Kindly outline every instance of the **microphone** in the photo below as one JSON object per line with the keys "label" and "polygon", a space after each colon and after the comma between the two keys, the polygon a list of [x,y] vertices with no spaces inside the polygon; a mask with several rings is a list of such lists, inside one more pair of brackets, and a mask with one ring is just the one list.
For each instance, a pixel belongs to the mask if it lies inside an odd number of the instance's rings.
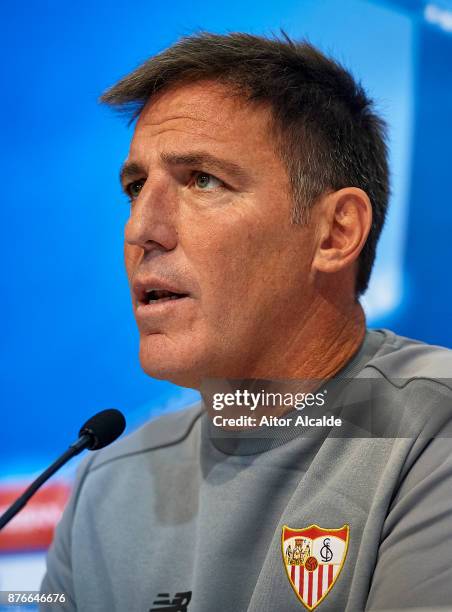
{"label": "microphone", "polygon": [[108,445],[118,438],[123,432],[126,426],[125,416],[118,410],[114,409],[106,409],[94,415],[80,428],[78,440],[69,446],[68,450],[64,453],[31,484],[26,490],[8,509],[0,518],[0,530],[22,509],[34,494],[52,475],[72,458],[84,450],[85,448],[89,450],[98,450]]}

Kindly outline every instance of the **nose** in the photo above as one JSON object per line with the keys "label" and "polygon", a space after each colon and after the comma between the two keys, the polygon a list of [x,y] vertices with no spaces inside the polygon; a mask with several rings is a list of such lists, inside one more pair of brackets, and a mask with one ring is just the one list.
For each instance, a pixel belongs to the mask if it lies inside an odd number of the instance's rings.
{"label": "nose", "polygon": [[169,188],[158,184],[152,184],[147,180],[133,204],[125,229],[125,244],[138,246],[147,251],[156,249],[166,251],[174,249],[177,245],[176,212],[175,194],[171,195]]}

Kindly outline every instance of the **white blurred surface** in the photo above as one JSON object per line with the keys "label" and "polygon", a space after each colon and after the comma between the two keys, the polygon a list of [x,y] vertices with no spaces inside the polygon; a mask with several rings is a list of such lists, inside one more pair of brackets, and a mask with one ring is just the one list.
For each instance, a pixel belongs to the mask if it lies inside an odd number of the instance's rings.
{"label": "white blurred surface", "polygon": [[38,591],[45,572],[46,565],[45,563],[46,555],[44,551],[37,553],[13,554],[2,554],[0,557],[0,590],[14,591],[18,590],[23,591]]}

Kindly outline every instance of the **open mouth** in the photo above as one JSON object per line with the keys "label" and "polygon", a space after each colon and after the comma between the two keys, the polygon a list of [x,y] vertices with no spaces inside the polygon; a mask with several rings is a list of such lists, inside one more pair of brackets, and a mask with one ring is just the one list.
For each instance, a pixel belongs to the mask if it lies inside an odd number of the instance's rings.
{"label": "open mouth", "polygon": [[177,293],[171,291],[151,289],[145,292],[143,303],[146,304],[153,304],[162,303],[168,301],[180,299],[187,297],[187,294]]}

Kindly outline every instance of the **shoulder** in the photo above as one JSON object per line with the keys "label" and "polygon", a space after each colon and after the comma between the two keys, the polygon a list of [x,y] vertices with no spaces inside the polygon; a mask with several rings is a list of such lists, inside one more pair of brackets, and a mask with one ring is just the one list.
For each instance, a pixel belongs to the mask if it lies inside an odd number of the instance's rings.
{"label": "shoulder", "polygon": [[377,372],[395,386],[405,386],[409,382],[422,380],[436,383],[452,392],[452,350],[441,346],[432,345],[416,340],[398,335],[388,329],[378,330],[384,334],[385,338],[380,348],[374,356],[367,364],[363,371],[365,375],[369,373],[369,368]]}
{"label": "shoulder", "polygon": [[89,463],[88,469],[91,471],[114,461],[148,453],[184,443],[198,426],[203,410],[201,402],[184,409],[169,413],[149,421],[135,431],[102,450],[96,452],[94,457]]}
{"label": "shoulder", "polygon": [[151,420],[129,435],[98,451],[87,453],[78,467],[72,494],[67,513],[72,515],[79,507],[80,500],[91,496],[102,497],[107,491],[110,496],[115,492],[120,496],[137,477],[143,486],[146,478],[150,477],[150,473],[162,470],[170,457],[180,462],[184,462],[195,453],[200,434],[201,417],[204,411],[201,402],[182,410],[172,412]]}

